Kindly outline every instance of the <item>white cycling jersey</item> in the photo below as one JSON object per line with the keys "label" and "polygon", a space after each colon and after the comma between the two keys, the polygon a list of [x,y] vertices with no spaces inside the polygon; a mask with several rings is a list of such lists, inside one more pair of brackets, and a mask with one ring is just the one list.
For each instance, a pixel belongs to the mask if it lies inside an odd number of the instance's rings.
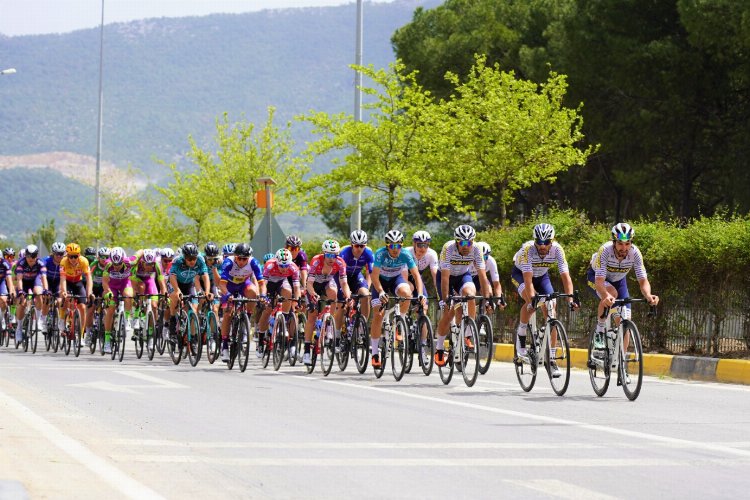
{"label": "white cycling jersey", "polygon": [[428,248],[426,253],[421,258],[417,259],[415,255],[414,250],[412,246],[404,248],[413,257],[417,264],[418,269],[420,273],[429,267],[432,271],[433,270],[437,271],[439,266],[438,261],[438,255],[436,251],[432,248]]}
{"label": "white cycling jersey", "polygon": [[441,272],[449,271],[452,276],[460,276],[470,272],[472,268],[479,270],[483,270],[486,268],[482,252],[477,245],[472,245],[471,250],[466,256],[460,255],[458,247],[455,241],[449,240],[444,245],[441,251],[439,261],[439,265]]}
{"label": "white cycling jersey", "polygon": [[[489,255],[485,262],[486,268],[486,272],[490,279],[490,283],[499,282],[500,280],[497,263],[493,256]],[[470,274],[477,277],[478,273],[473,267]]]}
{"label": "white cycling jersey", "polygon": [[539,254],[533,240],[524,243],[520,249],[514,256],[514,265],[522,272],[532,272],[534,278],[540,277],[547,273],[551,267],[557,264],[558,268],[560,274],[568,273],[569,270],[564,251],[561,245],[555,241],[551,246],[548,253],[543,258]]}
{"label": "white cycling jersey", "polygon": [[595,271],[595,277],[605,277],[605,280],[611,283],[625,278],[630,270],[634,269],[637,280],[645,279],[647,275],[640,250],[635,245],[631,245],[625,258],[619,260],[616,255],[613,242],[609,241],[601,246],[597,252],[593,254],[590,263],[591,268]]}

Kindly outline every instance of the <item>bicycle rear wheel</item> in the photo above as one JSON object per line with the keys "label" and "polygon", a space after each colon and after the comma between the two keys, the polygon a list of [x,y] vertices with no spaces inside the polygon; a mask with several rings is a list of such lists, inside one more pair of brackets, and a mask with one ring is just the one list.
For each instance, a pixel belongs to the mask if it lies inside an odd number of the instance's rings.
{"label": "bicycle rear wheel", "polygon": [[[287,349],[288,357],[288,362],[290,366],[296,366],[297,358],[300,352],[299,337],[300,336],[298,319],[296,314],[292,312],[289,317],[287,328],[287,341],[288,345]],[[302,350],[304,347],[304,334],[302,333],[301,342],[302,340]]]}
{"label": "bicycle rear wheel", "polygon": [[134,324],[133,340],[134,344],[135,351],[137,359],[141,359],[144,349],[144,339],[143,326],[139,317],[140,313],[134,310],[131,320]]}
{"label": "bicycle rear wheel", "polygon": [[321,348],[321,368],[324,376],[328,376],[331,372],[335,355],[335,328],[332,315],[329,314],[325,316],[322,327],[322,340],[323,340]]}
{"label": "bicycle rear wheel", "polygon": [[320,338],[320,332],[315,332],[311,346],[310,356],[311,358],[310,365],[306,365],[306,370],[308,374],[312,374],[317,363],[318,353],[321,349],[320,347],[321,343]]}
{"label": "bicycle rear wheel", "polygon": [[162,356],[167,346],[168,339],[164,337],[165,317],[165,312],[163,308],[159,310],[156,325],[156,332],[155,345],[157,352]]}
{"label": "bicycle rear wheel", "polygon": [[477,325],[473,318],[465,317],[462,320],[462,333],[463,339],[461,339],[459,351],[460,355],[462,376],[467,386],[472,387],[475,383],[479,373],[478,336],[477,329]]}
{"label": "bicycle rear wheel", "polygon": [[57,309],[53,306],[49,310],[46,321],[47,331],[44,335],[44,339],[45,349],[48,353],[52,348],[52,334],[51,323],[56,320],[53,316],[53,312]]}
{"label": "bicycle rear wheel", "polygon": [[147,355],[149,360],[153,360],[156,351],[155,347],[156,339],[155,319],[153,311],[148,311],[146,317],[146,323],[145,327],[146,337],[146,345]]}
{"label": "bicycle rear wheel", "polygon": [[623,387],[626,396],[630,401],[634,401],[639,395],[642,386],[643,366],[643,354],[640,334],[635,324],[628,320],[623,320],[623,341],[619,355],[619,377]]}
{"label": "bicycle rear wheel", "polygon": [[595,393],[598,397],[602,397],[607,391],[610,380],[610,365],[609,352],[606,346],[606,338],[605,341],[605,347],[601,349],[597,349],[594,345],[596,333],[590,335],[587,364],[592,387]]}
{"label": "bicycle rear wheel", "polygon": [[409,332],[403,317],[395,315],[393,325],[393,333],[389,343],[389,348],[391,360],[392,372],[395,380],[400,381],[404,375],[409,356]]}
{"label": "bicycle rear wheel", "polygon": [[414,321],[409,316],[404,317],[407,327],[408,335],[409,349],[408,356],[405,361],[405,370],[404,370],[406,374],[410,373],[413,366],[413,362],[414,354],[419,352],[419,343],[417,339],[416,328]]}
{"label": "bicycle rear wheel", "polygon": [[272,349],[273,365],[274,371],[278,371],[283,361],[286,350],[286,341],[287,335],[285,319],[282,314],[281,318],[277,318],[274,324],[274,330],[272,336],[272,340],[267,348]]}
{"label": "bicycle rear wheel", "polygon": [[205,330],[206,344],[207,358],[210,364],[212,364],[219,358],[221,347],[221,339],[216,316],[212,310],[210,310],[206,313],[205,322]]}
{"label": "bicycle rear wheel", "polygon": [[[446,385],[448,385],[452,379],[454,371],[454,353],[455,347],[453,343],[453,336],[452,334],[447,337],[449,345],[448,349],[444,349],[443,358],[446,363],[442,366],[437,365],[441,380]],[[443,345],[438,347],[445,347],[444,342]]]}
{"label": "bicycle rear wheel", "polygon": [[72,332],[72,338],[75,358],[80,356],[82,340],[82,321],[80,312],[77,308],[73,313]]}
{"label": "bicycle rear wheel", "polygon": [[28,307],[31,307],[31,312],[28,317],[29,317],[26,327],[26,335],[23,337],[22,344],[24,352],[28,352],[30,340],[33,335],[36,328],[36,324],[37,320],[35,307],[34,307],[33,303]]}
{"label": "bicycle rear wheel", "polygon": [[493,328],[489,317],[484,314],[480,314],[477,321],[478,337],[479,373],[483,375],[487,373],[494,355]]}
{"label": "bicycle rear wheel", "polygon": [[117,334],[118,336],[118,354],[119,362],[123,362],[124,354],[127,342],[126,318],[124,312],[120,317],[120,323]]}
{"label": "bicycle rear wheel", "polygon": [[175,365],[179,365],[182,357],[182,351],[180,338],[183,321],[180,313],[179,312],[177,318],[178,320],[175,324],[175,330],[173,333],[171,327],[169,329],[169,336],[166,342],[166,346],[171,359]]}
{"label": "bicycle rear wheel", "polygon": [[526,392],[531,391],[535,384],[537,372],[537,365],[536,353],[533,338],[534,334],[527,329],[527,356],[522,357],[518,355],[517,348],[518,343],[517,334],[514,334],[514,365],[517,378],[522,389]]}
{"label": "bicycle rear wheel", "polygon": [[354,317],[353,321],[352,338],[352,351],[358,373],[362,374],[366,371],[370,353],[370,339],[367,324],[364,318],[361,314],[357,313]]}
{"label": "bicycle rear wheel", "polygon": [[340,334],[340,338],[338,340],[338,345],[336,351],[336,357],[338,366],[340,371],[344,371],[347,368],[351,349],[351,339],[348,335],[348,329],[345,325]]}
{"label": "bicycle rear wheel", "polygon": [[[550,346],[549,350],[545,349],[545,364],[553,390],[558,396],[564,395],[568,387],[570,378],[570,354],[568,338],[563,324],[558,320],[550,320],[548,324],[550,339]],[[553,364],[558,368],[559,377],[554,377]],[[555,348],[551,347],[554,342]]]}
{"label": "bicycle rear wheel", "polygon": [[237,351],[238,365],[241,372],[245,371],[248,365],[251,335],[251,328],[250,321],[246,313],[243,311],[239,319],[237,335],[237,343],[238,347]]}
{"label": "bicycle rear wheel", "polygon": [[188,341],[186,347],[187,353],[191,366],[195,367],[201,359],[203,345],[202,338],[202,332],[201,332],[197,316],[192,310],[189,310],[187,314],[187,337]]}
{"label": "bicycle rear wheel", "polygon": [[429,376],[433,368],[434,362],[435,343],[431,321],[428,316],[421,316],[417,321],[417,341],[419,346],[418,353],[420,365],[425,376]]}
{"label": "bicycle rear wheel", "polygon": [[101,314],[96,307],[90,311],[94,314],[92,328],[90,336],[90,343],[89,347],[90,351],[90,354],[94,354],[96,352],[98,339],[100,332],[103,332],[103,328]]}
{"label": "bicycle rear wheel", "polygon": [[388,354],[388,343],[385,336],[383,332],[381,332],[381,336],[378,343],[378,353],[381,363],[381,367],[374,367],[374,371],[376,378],[381,378],[385,370],[387,364]]}

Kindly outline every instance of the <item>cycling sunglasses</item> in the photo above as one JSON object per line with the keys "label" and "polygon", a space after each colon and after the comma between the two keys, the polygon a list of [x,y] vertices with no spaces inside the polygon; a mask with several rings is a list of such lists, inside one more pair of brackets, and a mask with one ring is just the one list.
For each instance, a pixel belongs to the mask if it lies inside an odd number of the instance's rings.
{"label": "cycling sunglasses", "polygon": [[390,244],[388,244],[387,247],[388,249],[393,250],[401,249],[402,248],[402,244],[394,243]]}
{"label": "cycling sunglasses", "polygon": [[337,258],[338,255],[335,253],[324,253],[324,258],[329,259],[333,259]]}
{"label": "cycling sunglasses", "polygon": [[473,242],[470,240],[456,240],[457,245],[460,247],[468,247],[472,246]]}
{"label": "cycling sunglasses", "polygon": [[542,245],[547,246],[545,245],[550,245],[552,241],[552,239],[540,240],[542,239],[536,239],[535,241],[537,245]]}

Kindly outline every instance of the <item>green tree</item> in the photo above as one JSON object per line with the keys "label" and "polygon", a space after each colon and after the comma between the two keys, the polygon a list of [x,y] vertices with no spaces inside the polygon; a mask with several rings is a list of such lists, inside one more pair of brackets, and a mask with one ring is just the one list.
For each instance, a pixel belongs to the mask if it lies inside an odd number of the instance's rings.
{"label": "green tree", "polygon": [[55,219],[50,219],[45,222],[34,232],[29,237],[31,242],[38,245],[41,242],[45,247],[47,251],[50,251],[52,244],[56,241],[57,230],[55,226]]}
{"label": "green tree", "polygon": [[139,198],[139,193],[115,192],[107,192],[102,195],[102,207],[97,230],[97,219],[94,209],[77,214],[66,214],[73,220],[65,226],[66,242],[76,242],[83,246],[93,245],[98,241],[100,245],[130,248],[138,247],[141,243],[139,237],[142,228],[141,217],[144,205]]}

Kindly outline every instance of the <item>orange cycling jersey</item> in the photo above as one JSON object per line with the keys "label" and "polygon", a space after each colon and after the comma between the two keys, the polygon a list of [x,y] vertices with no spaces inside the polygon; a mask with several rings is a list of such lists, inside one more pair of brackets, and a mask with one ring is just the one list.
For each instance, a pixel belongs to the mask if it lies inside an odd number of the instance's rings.
{"label": "orange cycling jersey", "polygon": [[87,259],[80,257],[77,259],[70,259],[66,256],[62,260],[60,264],[60,275],[70,282],[76,282],[81,281],[83,274],[89,272],[89,264]]}

